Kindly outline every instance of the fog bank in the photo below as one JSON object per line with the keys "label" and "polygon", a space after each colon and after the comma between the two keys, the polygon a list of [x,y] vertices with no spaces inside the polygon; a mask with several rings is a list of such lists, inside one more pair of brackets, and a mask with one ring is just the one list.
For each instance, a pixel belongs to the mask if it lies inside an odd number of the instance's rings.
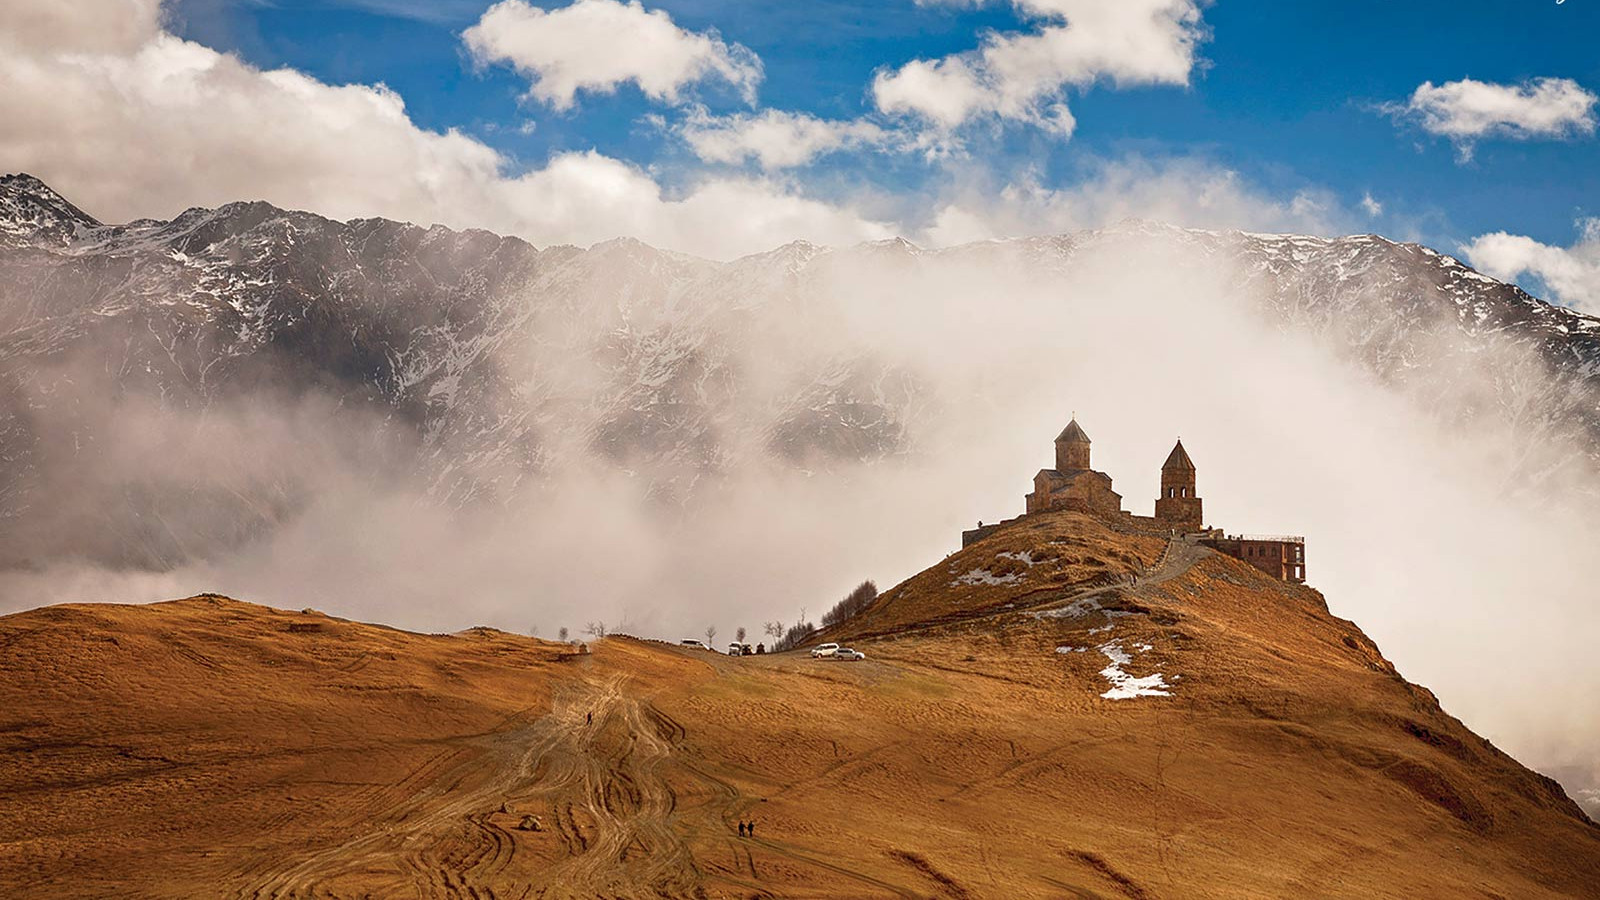
{"label": "fog bank", "polygon": [[[1195,461],[1209,523],[1238,531],[1306,534],[1309,583],[1372,636],[1408,678],[1436,690],[1447,710],[1524,761],[1576,784],[1600,784],[1592,753],[1600,723],[1583,699],[1600,687],[1600,658],[1589,652],[1600,614],[1586,559],[1600,542],[1600,519],[1588,470],[1565,465],[1574,448],[1530,444],[1509,415],[1491,411],[1465,422],[1429,406],[1436,384],[1415,391],[1383,383],[1330,343],[1267,322],[1228,262],[1159,243],[1128,243],[1078,256],[1069,271],[1036,265],[1003,246],[934,257],[884,247],[836,254],[803,281],[757,287],[735,314],[717,311],[727,370],[697,389],[740,384],[708,464],[596,453],[593,422],[546,443],[541,471],[488,502],[457,508],[438,502],[437,479],[411,478],[371,459],[372,422],[325,404],[255,396],[206,411],[210,466],[172,468],[173,450],[159,436],[191,428],[170,411],[118,408],[127,462],[228,489],[268,469],[294,472],[300,488],[281,524],[228,554],[167,572],[126,572],[62,559],[0,577],[0,611],[71,601],[147,602],[211,590],[248,600],[437,632],[482,624],[548,636],[598,620],[634,633],[672,639],[792,618],[804,607],[815,617],[866,577],[886,588],[958,548],[961,528],[1018,514],[1033,472],[1050,463],[1053,438],[1073,412],[1094,440],[1095,467],[1109,472],[1133,513],[1150,514],[1162,461],[1179,435]],[[794,379],[833,359],[856,375],[856,393],[886,392],[899,438],[893,451],[869,460],[779,457],[762,429],[738,429],[794,397]],[[585,354],[551,358],[548,346],[499,349],[519,378],[542,379],[567,400],[598,390]],[[1450,392],[1471,397],[1531,360],[1511,346],[1464,369]],[[653,312],[679,329],[710,327],[671,298]],[[1536,484],[1507,476],[1512,469],[1546,473]]]}

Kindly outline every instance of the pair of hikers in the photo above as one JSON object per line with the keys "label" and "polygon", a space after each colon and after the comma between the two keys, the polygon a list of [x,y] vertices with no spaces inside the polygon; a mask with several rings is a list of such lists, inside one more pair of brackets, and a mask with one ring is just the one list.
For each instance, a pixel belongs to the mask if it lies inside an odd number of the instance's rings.
{"label": "pair of hikers", "polygon": [[754,822],[747,823],[742,821],[738,823],[739,833],[741,837],[753,837],[754,831]]}

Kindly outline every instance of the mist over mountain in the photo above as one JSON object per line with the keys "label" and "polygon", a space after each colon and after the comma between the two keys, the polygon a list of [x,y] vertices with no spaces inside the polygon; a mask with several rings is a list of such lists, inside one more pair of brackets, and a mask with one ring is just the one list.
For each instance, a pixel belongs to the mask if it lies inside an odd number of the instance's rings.
{"label": "mist over mountain", "polygon": [[1600,321],[1541,301],[1428,248],[1368,235],[1332,239],[1191,230],[1135,221],[1100,230],[926,250],[898,240],[834,249],[799,243],[721,264],[621,239],[583,249],[371,219],[342,222],[249,202],[108,226],[30,176],[6,176],[0,195],[0,609],[71,600],[156,600],[210,589],[411,627],[452,630],[479,622],[522,631],[603,620],[654,635],[818,613],[866,576],[890,585],[956,545],[959,529],[1012,514],[1068,413],[1077,410],[1131,509],[1147,511],[1160,462],[1178,433],[1195,456],[1209,520],[1233,530],[1290,530],[1310,537],[1310,578],[1374,635],[1406,674],[1437,689],[1449,709],[1532,764],[1584,787],[1600,782],[1584,750],[1594,728],[1545,685],[1600,686],[1579,636],[1600,623],[1579,557],[1600,537]]}
{"label": "mist over mountain", "polygon": [[[190,457],[208,442],[287,440],[321,466],[352,462],[366,480],[401,479],[444,508],[506,502],[577,462],[633,473],[664,505],[682,504],[737,467],[827,471],[917,452],[916,424],[933,402],[922,372],[842,331],[788,347],[783,332],[831,301],[856,270],[1021,269],[1036,279],[1070,281],[1086,255],[1120,252],[1136,260],[1152,246],[1175,248],[1230,267],[1228,290],[1249,299],[1271,327],[1311,335],[1386,384],[1407,390],[1430,416],[1457,425],[1513,426],[1521,441],[1504,481],[1515,489],[1558,476],[1591,475],[1600,464],[1600,321],[1540,301],[1424,247],[1365,236],[1336,239],[1194,231],[1136,222],[1106,230],[925,251],[899,241],[835,251],[800,243],[721,265],[620,239],[590,248],[536,248],[518,239],[369,219],[341,223],[256,202],[190,210],[172,220],[104,226],[34,178],[9,175],[0,186],[0,452],[4,566],[34,566],[80,556],[114,567],[163,570],[230,551],[291,518],[309,502],[314,472],[277,454],[216,465]],[[1514,363],[1484,380],[1478,367],[1489,356]],[[322,419],[366,422],[361,429],[329,428]]]}

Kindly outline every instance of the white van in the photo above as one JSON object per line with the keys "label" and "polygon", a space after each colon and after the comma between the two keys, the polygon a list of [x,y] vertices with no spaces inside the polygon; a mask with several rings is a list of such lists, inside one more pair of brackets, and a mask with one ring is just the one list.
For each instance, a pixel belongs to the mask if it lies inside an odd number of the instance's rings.
{"label": "white van", "polygon": [[812,658],[831,658],[839,651],[839,644],[830,642],[822,644],[812,649],[811,654]]}

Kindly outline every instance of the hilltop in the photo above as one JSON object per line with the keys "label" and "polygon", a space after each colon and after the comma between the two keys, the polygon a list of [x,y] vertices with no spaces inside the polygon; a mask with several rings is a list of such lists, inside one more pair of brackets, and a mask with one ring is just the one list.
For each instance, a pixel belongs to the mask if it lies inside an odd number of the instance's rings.
{"label": "hilltop", "polygon": [[[0,892],[10,896],[837,897],[1600,897],[1600,830],[1548,779],[1526,769],[1442,711],[1431,693],[1404,680],[1353,623],[1330,616],[1320,594],[1189,542],[1114,527],[1075,512],[1045,512],[968,547],[886,593],[862,614],[817,638],[846,640],[869,655],[862,663],[815,662],[802,652],[737,659],[624,637],[597,641],[592,652],[484,629],[427,636],[209,596],[149,606],[58,606],[0,618],[0,869]],[[756,821],[755,837],[739,838],[736,822]]]}

